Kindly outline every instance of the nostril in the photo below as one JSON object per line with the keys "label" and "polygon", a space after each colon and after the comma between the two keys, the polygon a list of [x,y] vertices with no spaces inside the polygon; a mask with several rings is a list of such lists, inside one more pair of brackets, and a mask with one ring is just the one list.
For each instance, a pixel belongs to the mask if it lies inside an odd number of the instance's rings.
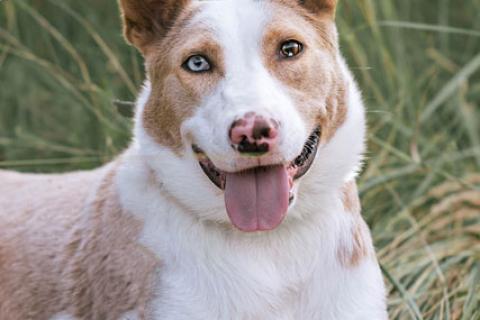
{"label": "nostril", "polygon": [[271,128],[264,128],[262,129],[261,130],[261,136],[264,137],[269,138],[270,136]]}
{"label": "nostril", "polygon": [[276,128],[266,121],[265,120],[261,120],[257,122],[256,122],[254,127],[253,129],[252,136],[255,140],[259,140],[263,138],[270,139],[274,139],[277,137],[278,133]]}
{"label": "nostril", "polygon": [[237,121],[231,127],[229,131],[229,137],[232,142],[236,144],[240,143],[240,142],[245,140],[248,139],[249,134],[249,129],[242,125],[242,123]]}
{"label": "nostril", "polygon": [[240,153],[247,153],[253,155],[260,155],[264,154],[268,152],[271,146],[267,143],[258,144],[256,143],[251,143],[247,140],[245,140],[238,144],[237,149]]}
{"label": "nostril", "polygon": [[258,140],[264,138],[270,138],[273,126],[263,118],[261,117],[257,117],[254,123],[252,135],[255,140]]}
{"label": "nostril", "polygon": [[264,127],[257,126],[253,128],[253,131],[252,136],[254,140],[259,140],[263,138],[269,138],[271,129],[270,127],[262,126]]}

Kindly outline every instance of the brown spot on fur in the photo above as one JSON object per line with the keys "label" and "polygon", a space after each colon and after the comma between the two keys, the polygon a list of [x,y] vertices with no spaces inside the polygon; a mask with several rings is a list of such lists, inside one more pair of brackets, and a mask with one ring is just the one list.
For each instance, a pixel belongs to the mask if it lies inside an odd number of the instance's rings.
{"label": "brown spot on fur", "polygon": [[344,207],[345,211],[351,213],[355,215],[360,215],[361,213],[361,206],[356,182],[352,180],[352,181],[346,183],[342,189],[342,200]]}
{"label": "brown spot on fur", "polygon": [[363,219],[361,215],[361,207],[357,187],[355,181],[350,181],[341,189],[341,197],[346,214],[352,214],[354,223],[352,224],[351,236],[347,238],[350,243],[344,243],[338,248],[337,255],[342,265],[348,268],[353,268],[357,266],[366,258],[370,256],[374,256],[374,250],[371,241],[370,233],[368,227]]}
{"label": "brown spot on fur", "polygon": [[363,259],[370,255],[373,250],[370,243],[371,242],[369,233],[368,228],[363,220],[360,220],[354,229],[353,234],[353,245],[352,250],[349,257],[345,256],[344,262],[344,266],[353,267],[358,266]]}
{"label": "brown spot on fur", "polygon": [[368,228],[363,220],[359,220],[358,224],[352,231],[351,244],[342,244],[337,250],[337,256],[340,262],[344,267],[349,268],[355,268],[366,258],[373,255],[373,249]]}
{"label": "brown spot on fur", "polygon": [[338,129],[342,126],[346,119],[348,111],[348,108],[346,102],[346,90],[347,83],[337,83],[334,92],[331,96],[327,98],[326,113],[321,113],[318,117],[318,121],[322,129],[322,139],[323,143],[328,142],[335,134]]}

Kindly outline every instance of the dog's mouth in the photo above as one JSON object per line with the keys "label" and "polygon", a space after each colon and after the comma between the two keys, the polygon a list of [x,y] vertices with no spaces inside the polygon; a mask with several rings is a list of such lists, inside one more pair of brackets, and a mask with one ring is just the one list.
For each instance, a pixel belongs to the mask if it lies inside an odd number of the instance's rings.
{"label": "dog's mouth", "polygon": [[238,229],[248,232],[272,230],[282,223],[289,206],[294,201],[293,187],[294,181],[305,175],[313,164],[320,143],[321,131],[318,127],[308,138],[300,154],[290,163],[256,167],[233,173],[223,171],[217,168],[202,149],[193,144],[192,148],[198,159],[201,167],[209,179],[219,188],[225,191],[225,200],[227,211],[231,221]]}

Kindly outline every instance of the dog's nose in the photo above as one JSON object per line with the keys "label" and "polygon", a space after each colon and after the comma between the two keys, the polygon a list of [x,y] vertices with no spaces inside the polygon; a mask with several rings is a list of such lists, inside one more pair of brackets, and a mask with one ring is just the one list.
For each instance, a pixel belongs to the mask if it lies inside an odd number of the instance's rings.
{"label": "dog's nose", "polygon": [[243,118],[234,121],[230,129],[229,135],[232,147],[241,153],[246,153],[259,156],[269,152],[274,148],[278,140],[278,122],[273,119],[268,119],[249,111]]}

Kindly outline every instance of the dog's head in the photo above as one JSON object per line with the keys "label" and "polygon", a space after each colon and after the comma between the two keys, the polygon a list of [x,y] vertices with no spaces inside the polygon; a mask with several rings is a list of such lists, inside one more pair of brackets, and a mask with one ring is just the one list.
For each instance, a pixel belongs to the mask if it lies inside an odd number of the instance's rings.
{"label": "dog's head", "polygon": [[[338,51],[338,41],[334,20],[336,0],[237,0],[214,1],[172,0],[120,0],[127,39],[144,54],[149,81],[137,106],[136,141],[141,151],[164,184],[166,190],[202,219],[224,222],[229,219],[238,228],[245,231],[271,230],[278,226],[301,194],[300,181],[312,176],[308,190],[317,192],[338,186],[358,163],[363,143],[363,116],[361,110],[361,104],[355,105],[350,102],[356,91]],[[346,124],[353,113],[357,115],[348,129]],[[336,137],[343,127],[343,137]]]}

